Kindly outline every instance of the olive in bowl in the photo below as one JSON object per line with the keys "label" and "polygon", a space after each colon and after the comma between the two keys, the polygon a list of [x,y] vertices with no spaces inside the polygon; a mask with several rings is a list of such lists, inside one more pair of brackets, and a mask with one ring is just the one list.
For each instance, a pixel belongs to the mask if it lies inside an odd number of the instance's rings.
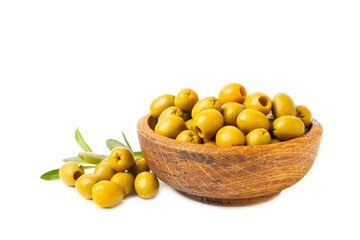
{"label": "olive in bowl", "polygon": [[209,139],[215,137],[215,136],[217,132],[223,125],[224,120],[222,115],[218,110],[212,109],[206,109],[208,110],[204,110],[197,115],[194,120],[193,125],[194,130],[198,136],[199,135],[202,138]]}
{"label": "olive in bowl", "polygon": [[181,117],[172,115],[173,116],[169,116],[163,119],[156,124],[155,132],[166,137],[174,139],[178,136],[179,133],[186,129],[186,125],[184,121]]}
{"label": "olive in bowl", "polygon": [[237,120],[237,125],[240,130],[244,133],[246,134],[253,130],[257,128],[264,128],[268,131],[270,124],[268,118],[261,112],[257,110],[253,109],[245,109],[238,115]]}
{"label": "olive in bowl", "polygon": [[247,92],[245,88],[245,87],[238,83],[231,83],[224,86],[223,86],[219,93],[219,101],[223,103],[223,104],[229,102],[234,102],[243,103],[245,100],[247,96]]}

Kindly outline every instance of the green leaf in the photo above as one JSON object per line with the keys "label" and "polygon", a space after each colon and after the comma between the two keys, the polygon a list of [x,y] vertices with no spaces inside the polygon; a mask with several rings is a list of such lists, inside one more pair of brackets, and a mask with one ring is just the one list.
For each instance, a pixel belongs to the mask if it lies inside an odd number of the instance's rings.
{"label": "green leaf", "polygon": [[82,166],[83,169],[88,169],[95,168],[97,166]]}
{"label": "green leaf", "polygon": [[[59,178],[59,169],[56,169],[49,171],[45,173],[40,176],[41,179],[49,181],[52,180],[58,180]],[[89,169],[94,168],[97,166],[82,166],[83,169]]]}
{"label": "green leaf", "polygon": [[108,158],[108,156],[94,153],[90,152],[80,152],[77,156],[83,160],[83,162],[90,164],[94,164],[96,165],[98,164],[103,160],[107,158]]}
{"label": "green leaf", "polygon": [[55,180],[59,179],[59,169],[56,169],[49,171],[41,175],[40,178],[44,180]]}
{"label": "green leaf", "polygon": [[135,157],[142,157],[143,159],[143,155],[141,151],[137,151],[139,152],[133,152]]}
{"label": "green leaf", "polygon": [[77,128],[75,132],[75,138],[78,144],[83,150],[88,152],[92,152],[92,151],[85,141],[84,140],[79,130],[79,128]]}
{"label": "green leaf", "polygon": [[80,157],[76,156],[77,157],[74,157],[63,159],[63,162],[74,162],[83,163],[83,161]]}
{"label": "green leaf", "polygon": [[108,139],[106,142],[106,144],[110,151],[114,148],[117,147],[121,146],[123,147],[127,147],[127,146],[120,142],[114,139]]}
{"label": "green leaf", "polygon": [[94,168],[97,166],[81,166],[85,169],[89,169]]}
{"label": "green leaf", "polygon": [[123,131],[122,134],[122,135],[126,144],[129,149],[133,152],[133,151],[128,141],[127,140],[127,139]]}

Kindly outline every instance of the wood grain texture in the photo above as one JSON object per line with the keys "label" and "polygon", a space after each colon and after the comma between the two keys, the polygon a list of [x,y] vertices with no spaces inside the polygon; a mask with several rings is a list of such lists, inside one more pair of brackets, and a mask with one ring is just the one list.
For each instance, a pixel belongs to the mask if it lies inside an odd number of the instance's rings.
{"label": "wood grain texture", "polygon": [[293,185],[303,178],[310,169],[316,158],[320,145],[322,130],[321,124],[314,119],[310,131],[301,137],[280,143],[256,146],[236,146],[222,147],[193,144],[178,141],[159,135],[153,131],[156,121],[147,114],[139,120],[137,128],[140,147],[149,167],[157,177],[167,184],[186,195],[202,202],[219,205],[246,205],[266,200],[278,194],[283,190]]}

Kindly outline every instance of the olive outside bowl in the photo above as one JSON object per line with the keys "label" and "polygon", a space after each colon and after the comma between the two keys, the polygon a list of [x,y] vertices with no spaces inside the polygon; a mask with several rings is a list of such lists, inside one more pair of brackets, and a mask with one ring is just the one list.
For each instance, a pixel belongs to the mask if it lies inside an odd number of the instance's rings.
{"label": "olive outside bowl", "polygon": [[191,198],[206,203],[218,205],[247,205],[264,201],[276,196],[283,190],[295,184],[305,176],[315,161],[320,145],[322,130],[320,123],[313,119],[310,130],[303,136],[283,142],[271,144],[254,146],[208,146],[177,141],[153,132],[157,121],[148,114],[139,120],[137,127],[139,141],[142,152],[151,171],[163,182]]}

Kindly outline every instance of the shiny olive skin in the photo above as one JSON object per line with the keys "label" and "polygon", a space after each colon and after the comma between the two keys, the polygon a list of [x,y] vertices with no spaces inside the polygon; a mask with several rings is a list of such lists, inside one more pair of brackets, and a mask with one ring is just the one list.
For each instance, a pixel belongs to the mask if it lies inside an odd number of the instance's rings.
{"label": "shiny olive skin", "polygon": [[133,174],[135,176],[140,173],[144,171],[149,171],[149,168],[144,158],[142,157],[135,157],[133,166],[130,168],[129,172]]}
{"label": "shiny olive skin", "polygon": [[134,156],[130,149],[129,149],[125,147],[115,147],[111,152],[109,156],[109,162],[111,167],[116,171],[120,172],[121,171],[129,170],[134,163]]}
{"label": "shiny olive skin", "polygon": [[66,162],[59,170],[59,176],[60,178],[66,185],[71,186],[75,186],[75,183],[78,178],[82,175],[84,174],[84,169],[76,162]]}
{"label": "shiny olive skin", "polygon": [[225,126],[218,130],[218,132],[216,134],[215,141],[217,146],[241,146],[245,144],[245,137],[243,133],[237,127],[233,126]]}
{"label": "shiny olive skin", "polygon": [[265,128],[267,131],[269,128],[269,121],[265,115],[261,112],[257,110],[251,109],[245,109],[238,115],[237,120],[237,125],[240,130],[245,134],[247,134],[251,131],[257,128]]}
{"label": "shiny olive skin", "polygon": [[76,180],[75,184],[75,188],[79,194],[83,197],[88,199],[92,199],[92,187],[98,182],[98,178],[93,174],[88,173],[81,176]]}
{"label": "shiny olive skin", "polygon": [[283,116],[276,119],[275,120],[273,124],[273,129],[274,127],[273,133],[277,139],[283,141],[295,138],[304,135],[305,131],[305,126],[303,122],[298,118],[293,116]]}
{"label": "shiny olive skin", "polygon": [[236,123],[237,117],[245,108],[245,106],[239,103],[235,102],[229,102],[222,105],[222,112],[224,119],[224,125],[231,125],[236,126]]}
{"label": "shiny olive skin", "polygon": [[176,140],[184,142],[199,144],[201,144],[202,140],[201,139],[195,132],[196,131],[190,130],[183,130],[176,138]]}
{"label": "shiny olive skin", "polygon": [[173,106],[171,107],[170,107],[164,110],[160,115],[158,119],[158,121],[160,121],[164,118],[171,115],[180,116],[178,117],[184,118],[184,113],[179,107]]}
{"label": "shiny olive skin", "polygon": [[159,182],[155,175],[152,173],[146,171],[137,175],[135,179],[134,186],[135,190],[138,195],[139,196],[143,198],[151,198],[155,196],[158,191],[159,187]]}
{"label": "shiny olive skin", "polygon": [[222,105],[220,101],[215,97],[211,96],[212,97],[207,97],[200,100],[195,104],[191,112],[191,115],[193,119],[201,112],[204,110],[209,109],[215,109],[221,112]]}
{"label": "shiny olive skin", "polygon": [[174,100],[175,96],[170,94],[165,94],[153,100],[150,106],[150,113],[153,118],[157,119],[163,111],[169,107],[174,106]]}
{"label": "shiny olive skin", "polygon": [[177,116],[172,115],[165,118],[158,122],[155,127],[155,132],[166,137],[173,138],[171,139],[175,139],[180,132],[186,129],[186,125],[183,119]]}
{"label": "shiny olive skin", "polygon": [[259,111],[266,115],[271,111],[272,106],[272,102],[270,98],[265,94],[261,92],[256,92],[247,96],[247,97],[244,104],[247,109],[254,109]]}
{"label": "shiny olive skin", "polygon": [[269,133],[266,129],[262,128],[258,128],[253,130],[246,135],[246,145],[251,146],[258,145],[269,144],[271,141],[271,137]]}
{"label": "shiny olive skin", "polygon": [[193,124],[194,130],[199,137],[203,138],[207,138],[205,139],[213,138],[216,134],[216,133],[223,125],[224,120],[222,115],[218,110],[212,109],[206,109],[208,110],[204,110],[198,114],[194,120]]}
{"label": "shiny olive skin", "polygon": [[122,201],[123,197],[124,196],[122,187],[112,181],[104,180],[95,184],[92,188],[92,194],[93,202],[99,206],[102,207],[106,208],[108,207],[112,207],[118,204]]}
{"label": "shiny olive skin", "polygon": [[297,105],[296,108],[296,116],[303,121],[303,122],[305,126],[306,127],[310,126],[312,122],[312,114],[311,112],[306,106],[302,105]]}
{"label": "shiny olive skin", "polygon": [[191,112],[191,111],[193,107],[199,99],[198,94],[193,90],[189,88],[185,88],[178,92],[178,93],[175,97],[174,102],[175,106],[179,107],[181,109],[185,112]]}
{"label": "shiny olive skin", "polygon": [[280,143],[281,141],[275,138],[272,138],[270,142],[270,144],[276,143]]}
{"label": "shiny olive skin", "polygon": [[133,189],[134,181],[134,176],[132,173],[126,172],[118,172],[120,173],[116,173],[111,179],[111,181],[117,184],[122,187],[123,192],[124,196],[128,195],[132,190]]}
{"label": "shiny olive skin", "polygon": [[295,116],[296,114],[296,110],[295,105],[291,97],[288,95],[284,93],[279,93],[275,95],[272,100],[272,113],[275,119],[280,117],[283,116]]}
{"label": "shiny olive skin", "polygon": [[100,162],[102,163],[106,162],[109,163],[109,158],[105,158],[107,159],[104,159]]}
{"label": "shiny olive skin", "polygon": [[211,141],[205,141],[207,142],[204,141],[203,145],[212,146],[217,146],[215,141],[213,140],[209,140]]}
{"label": "shiny olive skin", "polygon": [[192,119],[190,119],[185,122],[187,130],[188,129],[189,130],[193,130],[193,121],[195,120]]}
{"label": "shiny olive skin", "polygon": [[111,178],[116,172],[110,165],[110,163],[104,162],[103,163],[99,163],[95,168],[93,174],[97,177],[99,181],[104,180],[110,180]]}
{"label": "shiny olive skin", "polygon": [[247,96],[247,92],[245,88],[241,84],[237,83],[231,83],[224,86],[223,87],[220,91],[219,94],[219,101],[223,104],[224,104],[228,102],[234,102],[243,103],[245,100]]}

